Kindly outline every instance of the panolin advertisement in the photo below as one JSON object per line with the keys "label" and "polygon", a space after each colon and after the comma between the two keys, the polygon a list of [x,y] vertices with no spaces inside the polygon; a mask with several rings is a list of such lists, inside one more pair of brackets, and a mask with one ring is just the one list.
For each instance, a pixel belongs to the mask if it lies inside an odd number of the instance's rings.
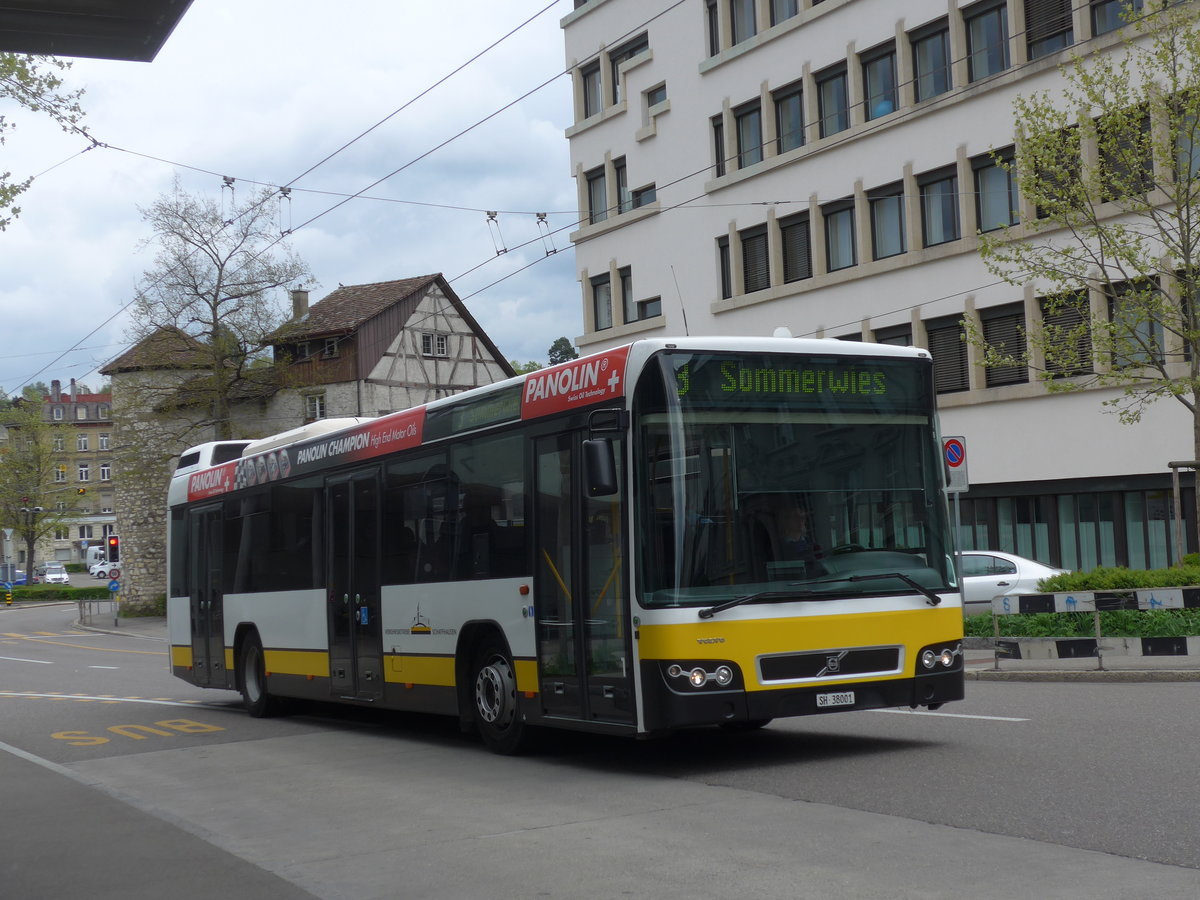
{"label": "panolin advertisement", "polygon": [[417,446],[421,444],[426,408],[420,407],[386,416],[351,430],[323,435],[319,438],[287,447],[279,448],[192,474],[188,482],[188,501],[202,500],[234,490],[271,482],[348,462],[358,461]]}
{"label": "panolin advertisement", "polygon": [[565,411],[622,396],[625,388],[624,381],[629,347],[626,346],[564,363],[549,369],[535,371],[526,375],[522,397],[521,419],[529,419]]}

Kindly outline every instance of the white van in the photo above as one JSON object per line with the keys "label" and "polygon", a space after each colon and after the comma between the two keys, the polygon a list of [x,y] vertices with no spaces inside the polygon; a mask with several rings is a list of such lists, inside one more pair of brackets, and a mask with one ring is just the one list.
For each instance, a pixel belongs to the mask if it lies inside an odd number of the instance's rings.
{"label": "white van", "polygon": [[100,545],[87,547],[85,565],[89,568],[96,563],[106,561],[106,547],[102,544]]}

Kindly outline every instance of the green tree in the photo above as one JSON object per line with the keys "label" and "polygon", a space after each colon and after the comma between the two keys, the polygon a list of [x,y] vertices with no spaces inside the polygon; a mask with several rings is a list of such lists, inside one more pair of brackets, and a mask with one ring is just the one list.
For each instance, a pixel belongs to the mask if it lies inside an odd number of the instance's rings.
{"label": "green tree", "polygon": [[541,369],[542,365],[535,361],[529,361],[522,363],[514,359],[509,362],[516,374],[523,374]]}
{"label": "green tree", "polygon": [[13,528],[16,542],[26,547],[26,574],[31,574],[36,561],[36,548],[70,517],[73,496],[63,482],[57,479],[57,472],[62,463],[56,458],[55,441],[63,435],[64,427],[45,422],[40,396],[36,402],[16,402],[5,413],[3,422],[7,439],[0,447],[0,527]]}
{"label": "green tree", "polygon": [[555,339],[548,351],[548,359],[550,364],[553,365],[575,359],[579,357],[579,353],[565,336]]}
{"label": "green tree", "polygon": [[240,397],[259,396],[273,389],[274,369],[256,364],[271,345],[271,336],[286,320],[286,311],[277,294],[283,287],[310,281],[307,265],[278,236],[272,190],[263,191],[225,212],[216,201],[184,193],[176,183],[174,190],[140,212],[154,234],[146,243],[158,246],[154,267],[144,274],[137,290],[128,338],[145,348],[140,368],[185,371],[186,378],[145,380],[135,395],[120,398],[121,407],[155,411],[188,409],[189,434],[179,435],[180,446],[201,433],[220,440],[232,438],[231,403]]}
{"label": "green tree", "polygon": [[997,164],[1011,172],[1024,203],[1020,224],[981,235],[981,257],[991,272],[1015,286],[1032,285],[1039,297],[1040,315],[1013,345],[990,345],[969,317],[965,322],[968,341],[983,349],[985,366],[1029,366],[1051,392],[1110,388],[1103,405],[1126,423],[1137,423],[1150,403],[1169,397],[1190,417],[1194,436],[1193,459],[1200,459],[1200,292],[1200,36],[1195,3],[1161,8],[1141,18],[1127,8],[1121,47],[1074,58],[1061,68],[1062,88],[1016,98],[1013,109],[1017,140],[1014,160],[995,155]]}
{"label": "green tree", "polygon": [[[0,110],[7,100],[29,111],[47,115],[67,131],[76,130],[83,115],[79,100],[84,90],[63,90],[63,82],[58,73],[65,72],[71,63],[54,58],[0,52]],[[21,212],[16,203],[18,197],[31,186],[33,179],[13,180],[10,172],[0,170],[0,232]],[[0,114],[0,146],[6,141],[6,134],[16,126],[7,116]]]}

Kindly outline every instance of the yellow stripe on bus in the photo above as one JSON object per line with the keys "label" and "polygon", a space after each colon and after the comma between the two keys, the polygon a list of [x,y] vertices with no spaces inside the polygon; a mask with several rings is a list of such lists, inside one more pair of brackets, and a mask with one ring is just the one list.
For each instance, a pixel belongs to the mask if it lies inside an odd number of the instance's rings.
{"label": "yellow stripe on bus", "polygon": [[[264,650],[264,663],[266,671],[270,674],[281,674],[302,676],[329,677],[329,656],[326,651],[308,650]],[[233,651],[227,651],[227,656],[231,656]]]}
{"label": "yellow stripe on bus", "polygon": [[711,619],[682,624],[644,625],[640,626],[640,655],[643,660],[726,660],[735,662],[747,673],[756,671],[756,659],[766,655],[880,646],[906,646],[905,675],[913,675],[916,650],[935,641],[956,639],[962,636],[962,613],[958,606],[951,608],[754,620],[722,619],[720,614]]}

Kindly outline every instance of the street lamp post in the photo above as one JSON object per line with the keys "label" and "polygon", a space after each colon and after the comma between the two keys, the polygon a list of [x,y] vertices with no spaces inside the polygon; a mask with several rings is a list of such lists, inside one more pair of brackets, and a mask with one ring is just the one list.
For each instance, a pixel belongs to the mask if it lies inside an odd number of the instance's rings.
{"label": "street lamp post", "polygon": [[31,585],[33,581],[34,563],[34,556],[36,544],[36,524],[38,516],[45,511],[42,506],[20,507],[24,520],[24,533],[27,549],[26,572],[26,585]]}

